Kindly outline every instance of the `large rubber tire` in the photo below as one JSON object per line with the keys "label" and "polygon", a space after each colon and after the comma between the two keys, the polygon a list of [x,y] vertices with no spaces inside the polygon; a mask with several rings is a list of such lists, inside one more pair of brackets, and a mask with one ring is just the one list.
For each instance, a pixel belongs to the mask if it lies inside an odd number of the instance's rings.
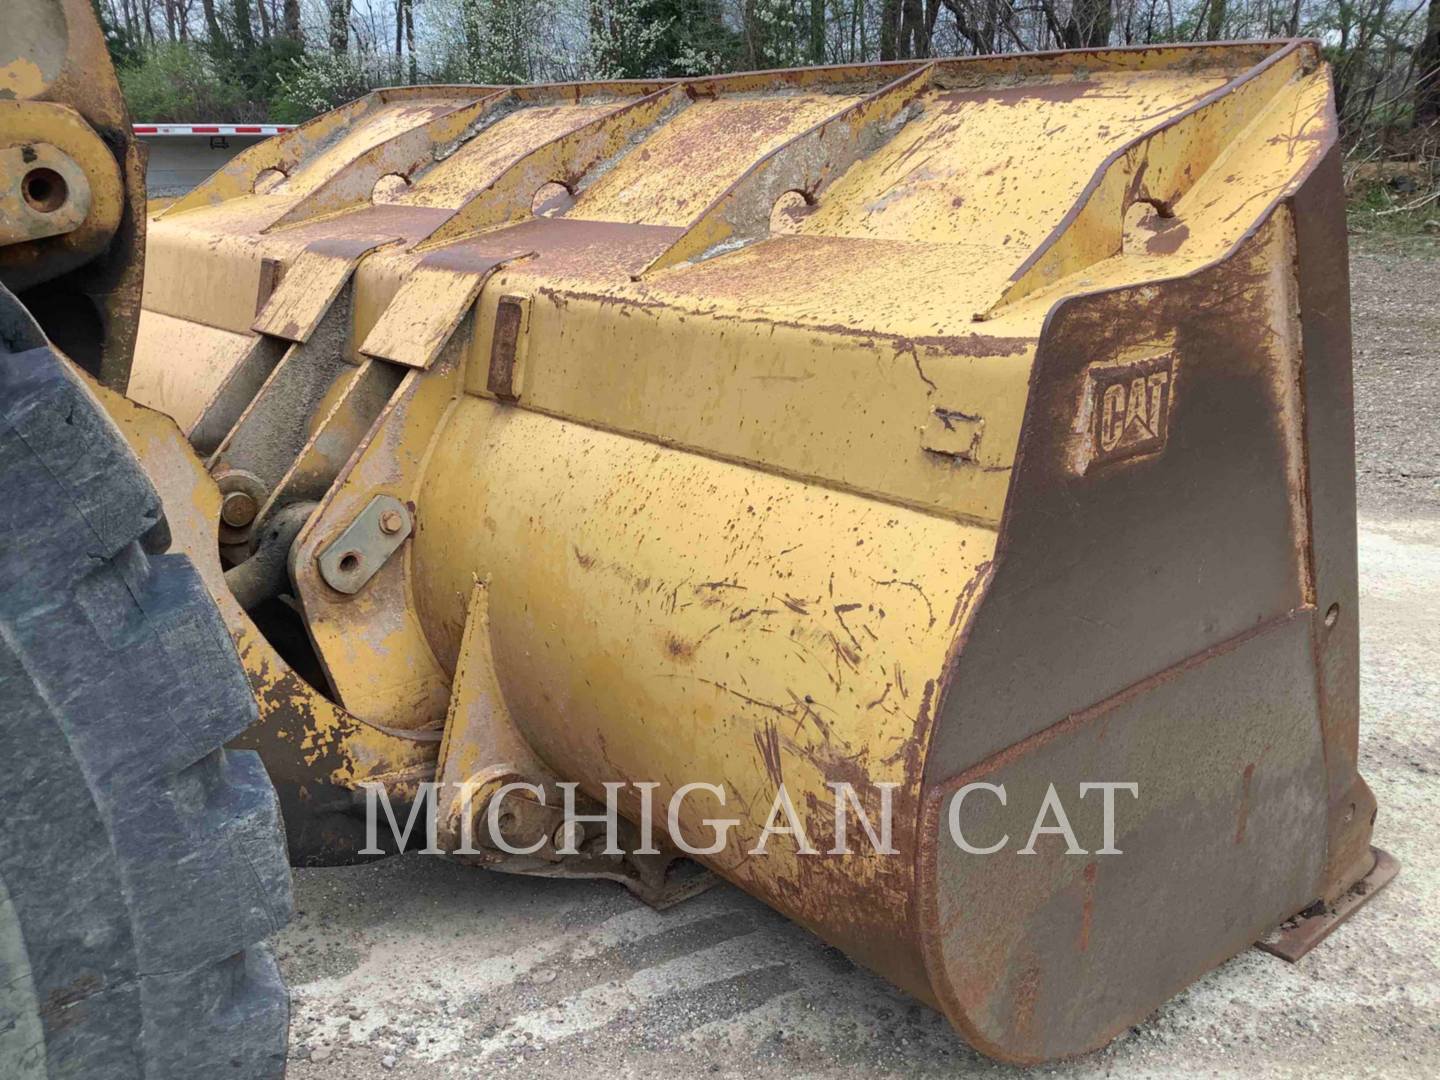
{"label": "large rubber tire", "polygon": [[186,557],[155,553],[168,544],[159,499],[118,432],[87,388],[12,309],[0,322],[0,829],[0,1077],[124,1080],[128,1078],[266,1078],[283,1076],[289,1005],[272,954],[263,943],[291,914],[290,878],[276,797],[257,755],[222,748],[254,720],[255,706],[230,638],[198,575]]}

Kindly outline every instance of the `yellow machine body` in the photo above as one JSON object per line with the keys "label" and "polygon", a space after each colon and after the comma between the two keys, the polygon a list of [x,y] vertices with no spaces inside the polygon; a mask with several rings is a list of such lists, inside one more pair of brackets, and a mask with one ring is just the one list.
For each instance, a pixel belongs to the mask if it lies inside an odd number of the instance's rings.
{"label": "yellow machine body", "polygon": [[[248,150],[149,222],[148,265],[128,399],[107,399],[164,495],[174,537],[204,569],[250,673],[262,716],[252,734],[283,797],[298,858],[348,858],[363,785],[413,799],[427,780],[479,790],[477,813],[505,782],[532,782],[552,797],[513,828],[540,837],[528,870],[664,881],[591,851],[572,860],[548,837],[561,780],[598,799],[616,783],[627,819],[695,783],[669,839],[709,845],[716,818],[739,822],[703,863],[943,1011],[974,1046],[1008,1061],[1040,1061],[1100,1046],[1202,973],[1317,901],[1335,901],[1372,870],[1373,799],[1356,772],[1356,612],[1348,300],[1332,86],[1313,42],[1265,42],[825,68],[667,82],[385,89]],[[1086,854],[1049,832],[1021,852],[1045,796],[1099,783],[1136,785],[1114,805],[1115,854],[1101,853],[1099,795],[1070,803]],[[832,855],[837,785],[849,785],[872,820],[890,798],[894,855],[863,845]],[[970,795],[963,830],[995,853],[975,856],[951,842],[955,800],[974,783],[1006,787],[1007,800]],[[781,834],[755,855],[783,786],[814,848]],[[276,588],[256,568],[271,536],[284,536]],[[445,802],[441,830],[456,837],[468,807]]]}

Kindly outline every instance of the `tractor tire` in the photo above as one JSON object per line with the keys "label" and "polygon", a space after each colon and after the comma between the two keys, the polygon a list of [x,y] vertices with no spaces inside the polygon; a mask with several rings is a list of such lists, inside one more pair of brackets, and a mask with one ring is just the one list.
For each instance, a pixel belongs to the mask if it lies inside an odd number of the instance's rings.
{"label": "tractor tire", "polygon": [[169,543],[160,500],[122,437],[86,386],[41,336],[13,298],[1,290],[0,336],[0,824],[0,1072],[8,1079],[271,1078],[283,1075],[289,1006],[273,955],[263,940],[286,923],[292,908],[290,877],[276,795],[257,755],[223,748],[256,717],[248,684],[216,607],[187,557],[160,553]]}

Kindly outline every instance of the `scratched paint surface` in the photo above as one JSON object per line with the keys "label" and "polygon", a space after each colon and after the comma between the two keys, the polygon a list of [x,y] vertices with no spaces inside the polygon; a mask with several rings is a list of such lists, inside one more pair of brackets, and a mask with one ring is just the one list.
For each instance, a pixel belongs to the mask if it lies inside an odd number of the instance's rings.
{"label": "scratched paint surface", "polygon": [[433,167],[407,192],[396,199],[396,203],[436,207],[458,208],[494,179],[518,156],[548,140],[565,134],[622,106],[625,101],[613,101],[606,103],[538,106],[520,109],[505,115],[485,130],[482,137],[470,139],[453,154]]}
{"label": "scratched paint surface", "polygon": [[933,89],[920,99],[920,114],[880,151],[852,169],[831,188],[815,213],[801,221],[801,233],[945,242],[954,238],[1002,254],[1026,252],[1059,222],[1089,178],[1114,148],[1193,104],[1228,81],[1228,71],[1174,72],[1145,76],[1100,74],[981,89]]}
{"label": "scratched paint surface", "polygon": [[860,99],[846,94],[789,94],[776,96],[749,95],[701,100],[687,107],[586,190],[568,216],[585,219],[661,225],[684,225],[693,219],[738,176],[749,162]]}
{"label": "scratched paint surface", "polygon": [[694,799],[681,825],[686,836],[705,843],[707,817],[738,816],[743,822],[714,862],[741,883],[767,881],[794,916],[810,922],[854,921],[857,940],[872,920],[888,921],[909,902],[909,861],[864,854],[809,860],[785,846],[763,860],[746,859],[782,781],[812,832],[832,835],[833,796],[826,783],[896,783],[897,846],[906,848],[918,790],[919,766],[944,657],[993,550],[995,533],[687,454],[657,454],[645,444],[471,398],[454,415],[420,496],[429,524],[416,542],[414,580],[431,643],[446,666],[453,666],[472,574],[490,580],[491,639],[506,700],[519,726],[557,771],[597,785],[605,780],[658,780],[660,799],[695,778],[726,785],[732,802],[723,809],[704,797]]}
{"label": "scratched paint surface", "polygon": [[[952,940],[935,940],[935,902],[933,822],[922,823],[929,758],[945,700],[967,700],[959,670],[1015,537],[1003,533],[1037,426],[1082,436],[1083,382],[1043,388],[1051,413],[1037,418],[1032,374],[1056,306],[1102,288],[1170,281],[1222,264],[1276,212],[1336,140],[1328,84],[1310,46],[1261,46],[1003,58],[809,75],[778,73],[632,89],[642,104],[610,87],[527,89],[515,110],[477,128],[439,165],[434,151],[448,111],[489,91],[368,102],[290,141],[300,160],[288,181],[261,195],[223,186],[156,223],[152,243],[161,279],[146,297],[151,311],[233,335],[250,333],[266,258],[303,294],[305,269],[335,250],[353,253],[328,294],[287,296],[283,276],[271,308],[335,324],[314,359],[331,364],[376,334],[377,363],[409,366],[297,540],[293,583],[334,704],[304,687],[250,631],[237,631],[280,746],[344,785],[378,774],[401,790],[425,770],[447,717],[481,714],[453,683],[461,640],[488,645],[503,710],[546,766],[595,792],[605,780],[658,781],[660,799],[692,779],[726,785],[726,808],[693,798],[677,832],[703,840],[710,816],[742,819],[711,865],[928,1001],[941,997],[954,1023],[1004,1056],[1024,1058],[1038,1043],[1026,1009],[1065,998],[1041,993],[1021,942],[998,971],[968,968]],[[747,856],[782,782],[811,831],[829,834],[837,782],[895,783],[897,859],[803,855],[782,839],[765,859]],[[414,536],[352,597],[329,590],[314,566],[319,553],[381,492],[413,504]],[[316,176],[348,193],[370,177],[369,149],[384,143],[417,182],[410,193],[277,228]],[[533,218],[528,200],[560,169],[576,203]],[[499,338],[514,376],[502,404],[490,389]],[[1056,724],[1045,716],[984,718],[989,730]],[[1037,889],[1042,902],[1085,889],[1060,875]],[[1303,724],[1274,722],[1272,734],[1313,750]],[[484,770],[485,721],[482,715],[464,767]],[[527,313],[498,335],[501,296]],[[163,361],[151,335],[141,364],[150,379]],[[1076,506],[1086,497],[1084,471],[1063,490]],[[1053,918],[1034,937],[1061,943]],[[1180,356],[1175,395],[1194,359]],[[1292,264],[1270,251],[1278,281]],[[985,891],[1003,917],[1003,887]],[[166,400],[185,409],[183,380]],[[1084,1045],[1095,1024],[1064,1036]]]}

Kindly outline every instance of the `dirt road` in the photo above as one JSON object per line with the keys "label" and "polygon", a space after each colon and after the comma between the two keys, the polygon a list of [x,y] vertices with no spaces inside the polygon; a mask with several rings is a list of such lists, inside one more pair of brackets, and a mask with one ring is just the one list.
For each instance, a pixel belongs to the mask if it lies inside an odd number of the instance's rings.
{"label": "dirt road", "polygon": [[[723,886],[664,914],[655,914],[614,886],[490,875],[430,857],[408,856],[365,867],[296,873],[297,920],[279,939],[280,958],[293,991],[292,1075],[299,1080],[385,1076],[430,1078],[502,1075],[787,1077],[960,1076],[1011,1073],[968,1050],[942,1019],[742,893]],[[1399,879],[1304,962],[1291,966],[1252,949],[1218,969],[1102,1052],[1036,1072],[1052,1076],[1250,1075],[1431,1077],[1440,1074],[1440,854],[1434,839],[1440,812],[1440,422],[1440,259],[1362,249],[1354,259],[1361,498],[1362,769],[1380,800],[1376,838],[1405,864]]]}
{"label": "dirt road", "polygon": [[1356,378],[1357,457],[1361,511],[1389,515],[1440,517],[1440,243],[1433,242],[1417,254],[1357,243],[1351,259]]}

